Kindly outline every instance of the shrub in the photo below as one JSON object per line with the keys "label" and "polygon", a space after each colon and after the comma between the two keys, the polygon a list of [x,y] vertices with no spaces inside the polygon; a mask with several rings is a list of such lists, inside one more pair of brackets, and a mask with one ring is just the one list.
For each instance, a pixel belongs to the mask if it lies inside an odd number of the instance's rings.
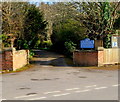
{"label": "shrub", "polygon": [[64,44],[64,45],[66,49],[66,54],[71,54],[76,48],[76,44],[75,44],[71,41],[66,41]]}
{"label": "shrub", "polygon": [[48,41],[44,41],[43,40],[42,45],[45,49],[46,47],[49,48],[53,45],[52,44],[51,40],[46,40]]}
{"label": "shrub", "polygon": [[1,34],[0,36],[0,40],[2,40],[2,42],[1,42],[4,46],[5,47],[10,47],[11,43],[10,44],[10,40],[7,39],[9,39],[8,36],[4,35],[6,34]]}
{"label": "shrub", "polygon": [[34,48],[37,48],[38,49],[40,45],[41,42],[39,38],[38,40],[35,40],[37,41],[33,44]]}
{"label": "shrub", "polygon": [[29,49],[29,45],[28,45],[26,40],[18,40],[14,43],[16,43],[16,49]]}
{"label": "shrub", "polygon": [[32,49],[31,51],[30,49],[29,56],[30,60],[35,54]]}

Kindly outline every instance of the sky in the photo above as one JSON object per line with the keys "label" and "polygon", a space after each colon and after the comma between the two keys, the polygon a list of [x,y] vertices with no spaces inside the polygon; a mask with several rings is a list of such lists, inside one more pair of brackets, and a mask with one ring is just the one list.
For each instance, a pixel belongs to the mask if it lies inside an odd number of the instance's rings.
{"label": "sky", "polygon": [[29,0],[30,3],[34,4],[39,5],[40,2],[46,2],[47,3],[48,2],[52,4],[52,2],[67,2],[72,0]]}
{"label": "sky", "polygon": [[[92,2],[105,2],[107,0],[0,0],[0,3],[2,1],[3,2],[7,2],[5,1],[10,2],[26,2],[24,1],[31,2],[35,2],[33,3],[38,2],[67,2],[71,1],[82,2],[87,2],[85,1]],[[109,2],[120,2],[120,0],[109,0]]]}
{"label": "sky", "polygon": [[[29,1],[31,4],[35,4],[39,6],[39,4],[40,2],[46,2],[46,3],[48,2],[51,3],[54,2],[53,0],[29,0]],[[55,1],[55,2],[57,2]]]}

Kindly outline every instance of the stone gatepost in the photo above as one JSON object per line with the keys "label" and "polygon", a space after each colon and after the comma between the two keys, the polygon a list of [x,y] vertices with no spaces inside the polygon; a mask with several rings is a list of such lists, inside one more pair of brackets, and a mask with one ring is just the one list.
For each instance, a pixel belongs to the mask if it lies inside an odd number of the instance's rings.
{"label": "stone gatepost", "polygon": [[11,48],[13,48],[14,44],[14,42],[16,38],[14,35],[15,34],[7,34],[7,36],[11,37],[8,39],[11,43]]}

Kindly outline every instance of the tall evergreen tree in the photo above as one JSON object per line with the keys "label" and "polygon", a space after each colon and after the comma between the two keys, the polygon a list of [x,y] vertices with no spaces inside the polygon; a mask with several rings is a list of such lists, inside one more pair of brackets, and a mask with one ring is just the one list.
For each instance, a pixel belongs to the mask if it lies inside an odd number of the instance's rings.
{"label": "tall evergreen tree", "polygon": [[44,20],[42,12],[40,12],[40,11],[35,5],[31,5],[29,9],[28,10],[25,20],[24,31],[24,40],[26,40],[28,45],[30,45],[30,47],[34,47],[34,46],[36,42],[36,41],[40,39],[40,36],[45,35],[47,22]]}

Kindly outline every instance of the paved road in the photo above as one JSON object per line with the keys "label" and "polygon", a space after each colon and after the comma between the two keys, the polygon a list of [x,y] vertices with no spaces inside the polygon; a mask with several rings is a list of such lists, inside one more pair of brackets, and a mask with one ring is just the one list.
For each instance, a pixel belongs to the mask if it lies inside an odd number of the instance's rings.
{"label": "paved road", "polygon": [[66,60],[63,55],[56,54],[51,52],[41,51],[36,51],[36,55],[34,59],[33,59],[31,63],[32,63],[34,67],[24,71],[23,72],[15,73],[4,74],[2,79],[2,85],[3,91],[2,96],[3,100],[118,100],[118,85],[119,87],[118,80],[118,72],[117,70],[111,71],[103,70],[87,69],[79,67],[73,67],[67,63],[66,64]]}

